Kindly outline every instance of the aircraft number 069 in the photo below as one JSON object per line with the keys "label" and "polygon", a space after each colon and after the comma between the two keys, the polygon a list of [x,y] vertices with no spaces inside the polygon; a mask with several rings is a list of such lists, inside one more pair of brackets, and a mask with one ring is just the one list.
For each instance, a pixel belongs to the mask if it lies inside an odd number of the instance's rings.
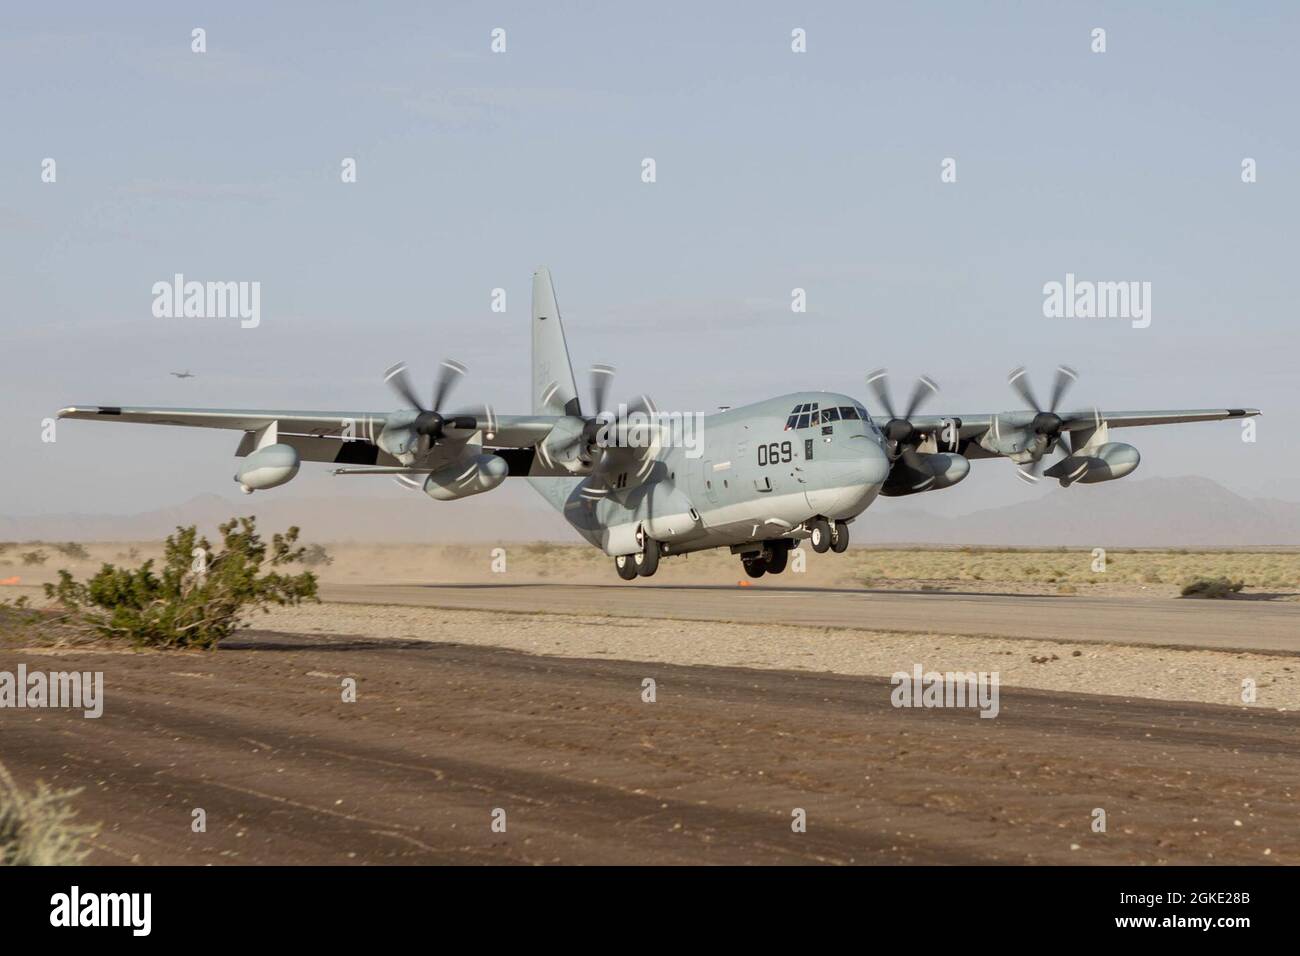
{"label": "aircraft number 069", "polygon": [[792,444],[789,440],[781,443],[775,442],[757,447],[757,462],[759,466],[764,466],[781,463],[789,463],[792,459]]}

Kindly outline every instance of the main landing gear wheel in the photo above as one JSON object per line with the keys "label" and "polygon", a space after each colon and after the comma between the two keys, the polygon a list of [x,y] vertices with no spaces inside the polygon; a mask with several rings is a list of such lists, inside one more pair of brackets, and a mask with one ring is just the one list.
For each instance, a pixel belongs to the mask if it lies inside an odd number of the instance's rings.
{"label": "main landing gear wheel", "polygon": [[780,574],[786,569],[789,551],[788,547],[779,544],[773,548],[771,555],[765,562],[767,572],[773,574]]}
{"label": "main landing gear wheel", "polygon": [[632,580],[637,577],[638,572],[633,555],[620,555],[614,558],[617,572],[622,580]]}
{"label": "main landing gear wheel", "polygon": [[849,530],[846,524],[842,521],[836,521],[834,524],[831,543],[831,548],[833,552],[838,554],[842,553],[847,549],[849,542]]}
{"label": "main landing gear wheel", "polygon": [[656,571],[659,563],[660,547],[657,541],[646,536],[641,551],[633,555],[633,560],[637,574],[644,577],[652,576]]}
{"label": "main landing gear wheel", "polygon": [[807,524],[810,532],[810,543],[813,550],[817,553],[826,553],[832,544],[831,528],[825,519],[818,518]]}
{"label": "main landing gear wheel", "polygon": [[755,559],[742,559],[743,566],[746,574],[752,578],[760,578],[768,569],[767,562],[760,558]]}

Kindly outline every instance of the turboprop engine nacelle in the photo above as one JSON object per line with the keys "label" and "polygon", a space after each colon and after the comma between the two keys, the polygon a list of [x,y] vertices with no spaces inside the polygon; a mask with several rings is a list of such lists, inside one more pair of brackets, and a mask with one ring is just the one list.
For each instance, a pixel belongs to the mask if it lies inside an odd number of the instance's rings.
{"label": "turboprop engine nacelle", "polygon": [[234,478],[240,485],[244,494],[250,494],[255,490],[263,490],[285,484],[297,475],[300,465],[300,457],[294,448],[286,444],[272,444],[258,450],[247,456]]}
{"label": "turboprop engine nacelle", "polygon": [[1046,471],[1046,476],[1058,478],[1063,487],[1075,483],[1096,483],[1121,478],[1131,473],[1140,464],[1140,455],[1136,447],[1123,443],[1107,443],[1099,446],[1087,456],[1070,456]]}
{"label": "turboprop engine nacelle", "polygon": [[436,500],[453,500],[492,490],[502,483],[508,475],[509,468],[505,460],[494,454],[481,454],[470,459],[463,459],[430,474],[423,486],[425,493]]}
{"label": "turboprop engine nacelle", "polygon": [[896,463],[880,493],[885,496],[896,497],[950,487],[964,479],[970,471],[969,460],[960,454],[952,453],[932,453],[917,455],[925,471],[909,467],[905,457]]}

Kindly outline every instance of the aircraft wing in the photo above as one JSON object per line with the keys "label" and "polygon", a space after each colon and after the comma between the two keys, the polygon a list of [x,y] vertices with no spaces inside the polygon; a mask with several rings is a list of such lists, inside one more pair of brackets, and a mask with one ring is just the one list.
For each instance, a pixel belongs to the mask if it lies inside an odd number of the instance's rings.
{"label": "aircraft wing", "polygon": [[255,431],[275,422],[280,432],[317,436],[341,436],[350,426],[353,434],[364,438],[372,428],[377,433],[386,424],[388,412],[336,412],[269,410],[204,409],[164,407],[136,407],[79,405],[61,409],[58,418]]}
{"label": "aircraft wing", "polygon": [[[1226,420],[1252,417],[1260,414],[1259,409],[1239,408],[1219,409],[1189,409],[1122,411],[1088,410],[1057,413],[1064,422],[1063,430],[1070,431],[1092,428],[1101,422],[1106,422],[1110,428]],[[934,415],[913,416],[909,419],[918,432],[928,433],[941,431],[949,421],[956,419],[961,422],[960,436],[964,438],[977,437],[992,427],[995,418],[1004,423],[1016,422],[1019,418],[1031,419],[1034,413],[1030,411],[1016,411],[1007,413],[938,416]]]}
{"label": "aircraft wing", "polygon": [[[148,425],[184,425],[189,428],[222,428],[237,432],[258,432],[274,422],[280,440],[295,446],[306,462],[332,462],[344,464],[396,464],[376,446],[376,440],[394,412],[358,411],[294,411],[266,408],[181,408],[103,405],[75,405],[60,409],[59,418],[92,421],[120,421]],[[531,447],[548,435],[561,415],[493,415],[484,422],[484,445],[511,449]],[[245,440],[237,454],[246,454],[253,444]],[[455,437],[447,436],[447,445],[455,441]],[[463,438],[471,437],[472,432],[465,432]]]}
{"label": "aircraft wing", "polygon": [[1118,411],[1114,412],[1095,411],[1065,413],[1060,416],[1066,420],[1066,430],[1093,427],[1097,424],[1098,417],[1112,427],[1140,426],[1226,420],[1252,417],[1261,414],[1259,409],[1226,409]]}

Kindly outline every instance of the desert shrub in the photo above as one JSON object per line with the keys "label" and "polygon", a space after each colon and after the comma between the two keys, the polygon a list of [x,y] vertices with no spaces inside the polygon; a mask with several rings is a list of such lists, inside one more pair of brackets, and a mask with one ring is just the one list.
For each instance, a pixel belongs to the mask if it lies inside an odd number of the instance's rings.
{"label": "desert shrub", "polygon": [[5,767],[0,763],[0,865],[74,865],[80,863],[90,851],[83,844],[96,828],[71,822],[77,813],[70,802],[81,790],[55,791],[40,781],[30,795],[21,789]]}
{"label": "desert shrub", "polygon": [[1181,591],[1181,597],[1212,598],[1216,599],[1227,598],[1243,589],[1244,581],[1231,581],[1225,577],[1210,578],[1200,578],[1184,586]]}
{"label": "desert shrub", "polygon": [[24,565],[31,566],[44,564],[48,558],[48,554],[40,549],[27,552],[24,552],[19,555]]}
{"label": "desert shrub", "polygon": [[299,563],[308,567],[313,567],[332,564],[334,559],[321,544],[313,544],[304,547]]}
{"label": "desert shrub", "polygon": [[223,549],[215,553],[207,539],[198,536],[195,526],[180,527],[166,539],[161,573],[155,573],[152,558],[133,570],[106,564],[87,582],[77,582],[67,570],[60,571],[58,584],[45,585],[46,596],[67,612],[67,620],[104,637],[127,640],[138,646],[214,648],[240,626],[247,626],[244,616],[253,610],[317,599],[317,579],[311,571],[295,575],[263,570],[301,561],[305,548],[297,546],[299,529],[293,526],[284,534],[275,534],[269,549],[256,531],[253,517],[233,519],[219,527]]}
{"label": "desert shrub", "polygon": [[90,556],[88,551],[82,544],[75,542],[65,542],[67,543],[53,545],[56,551],[65,557],[74,560],[88,560]]}

